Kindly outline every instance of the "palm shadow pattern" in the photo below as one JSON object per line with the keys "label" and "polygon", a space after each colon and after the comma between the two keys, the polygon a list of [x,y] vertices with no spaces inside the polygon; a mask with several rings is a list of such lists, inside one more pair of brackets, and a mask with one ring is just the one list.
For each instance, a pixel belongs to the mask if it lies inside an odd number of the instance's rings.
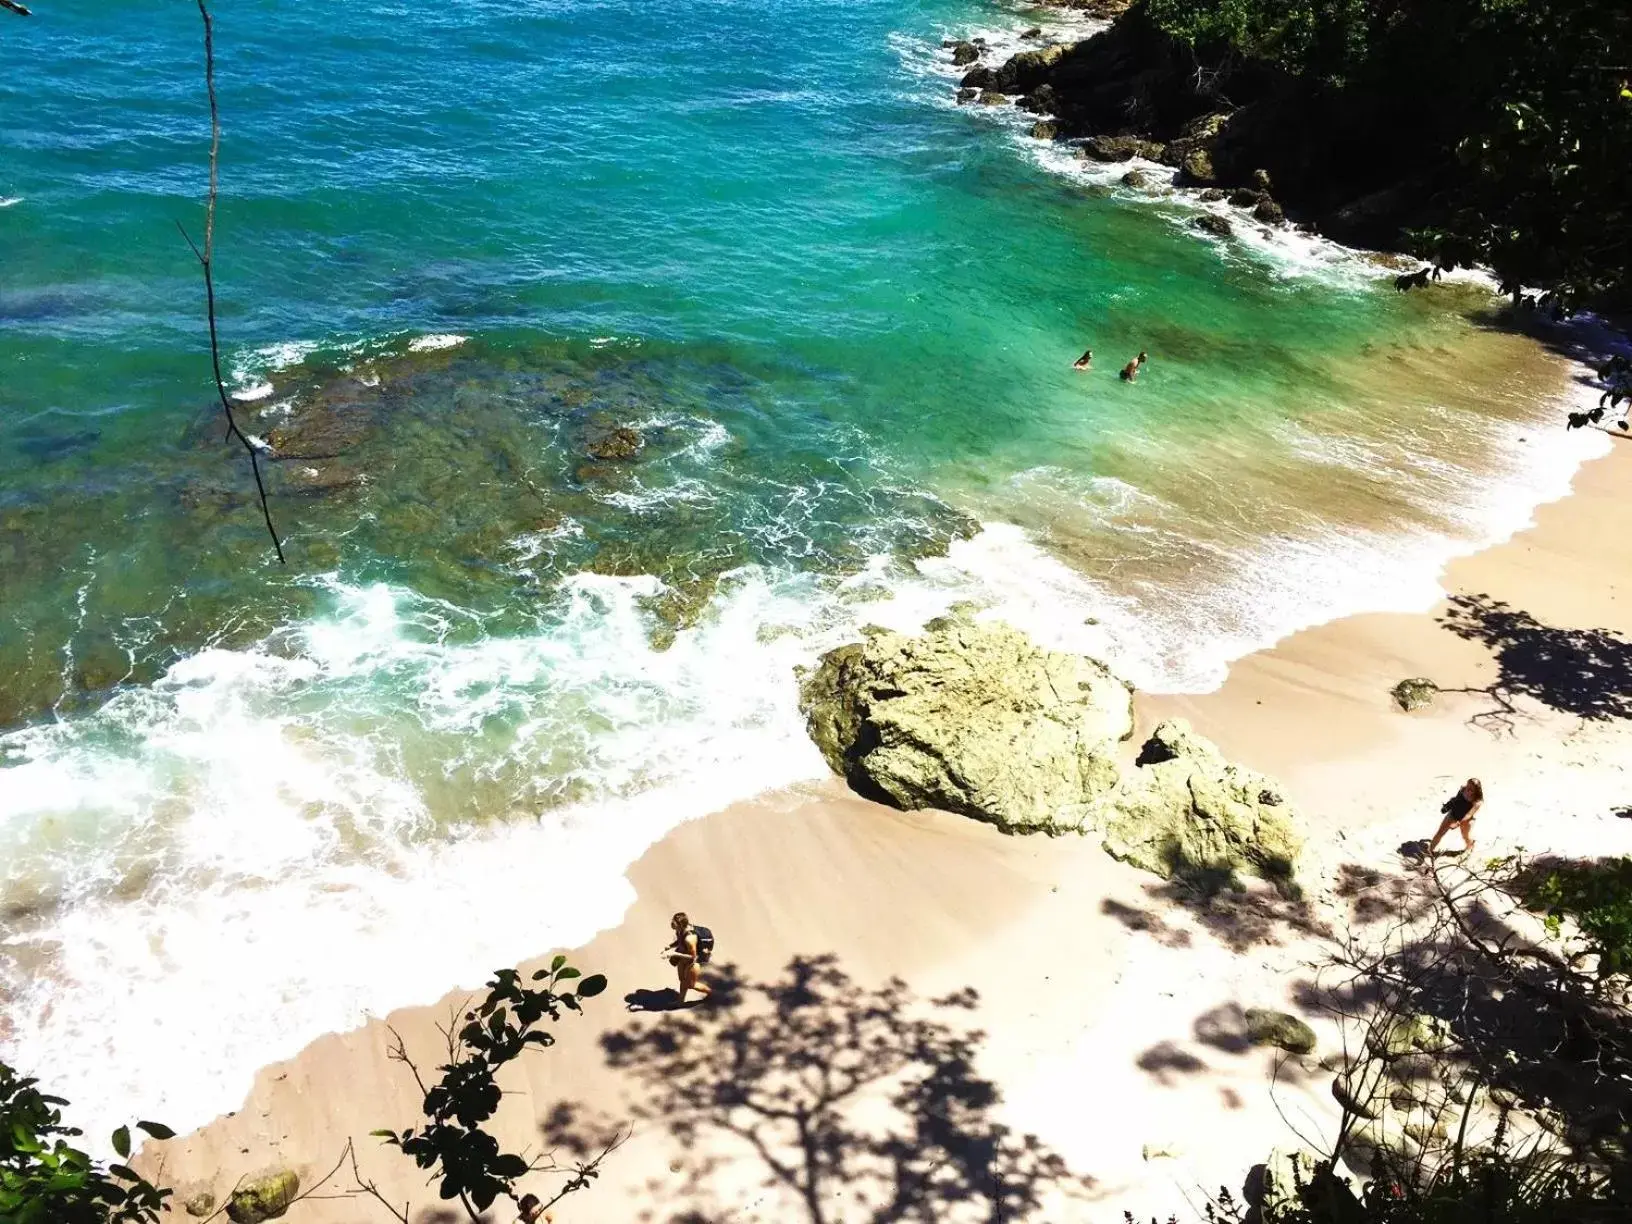
{"label": "palm shadow pattern", "polygon": [[1092,1185],[1033,1135],[1019,1135],[993,1117],[1001,1094],[974,1066],[985,1034],[948,1021],[948,1016],[973,1009],[979,998],[973,988],[924,1003],[893,977],[876,988],[861,988],[830,955],[794,957],[776,982],[747,982],[733,966],[715,967],[713,998],[705,1005],[602,1035],[606,1059],[636,1086],[635,1116],[664,1126],[688,1154],[675,1170],[683,1174],[685,1208],[669,1224],[706,1224],[713,1216],[698,1210],[735,1139],[764,1166],[764,1185],[812,1224],[981,1221],[1006,1224],[1035,1218],[1052,1191],[1080,1195]]}
{"label": "palm shadow pattern", "polygon": [[1462,639],[1480,642],[1491,650],[1499,669],[1497,679],[1488,691],[1510,713],[1513,696],[1527,696],[1555,710],[1592,720],[1632,718],[1632,642],[1607,629],[1565,629],[1546,625],[1529,613],[1483,594],[1454,595],[1440,623]]}

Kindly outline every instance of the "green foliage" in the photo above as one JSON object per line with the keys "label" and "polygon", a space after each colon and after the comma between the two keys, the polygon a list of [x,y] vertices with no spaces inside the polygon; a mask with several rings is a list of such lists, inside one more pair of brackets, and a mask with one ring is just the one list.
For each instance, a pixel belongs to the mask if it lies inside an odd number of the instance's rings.
{"label": "green foliage", "polygon": [[1632,856],[1552,866],[1534,873],[1523,883],[1522,898],[1526,906],[1544,913],[1547,926],[1554,935],[1561,934],[1565,920],[1571,921],[1587,943],[1588,951],[1597,957],[1600,977],[1632,971]]}
{"label": "green foliage", "polygon": [[[0,1062],[0,1224],[156,1224],[172,1191],[156,1187],[120,1162],[106,1166],[66,1142],[82,1133],[63,1124],[61,1108],[67,1101],[40,1092],[34,1079],[20,1077],[12,1068]],[[128,1160],[131,1150],[130,1130],[122,1126],[112,1135],[112,1146],[121,1160]],[[159,1123],[137,1122],[137,1128],[156,1139],[169,1139],[173,1132]]]}
{"label": "green foliage", "polygon": [[[374,1131],[375,1136],[400,1149],[439,1181],[440,1198],[459,1200],[473,1219],[502,1196],[515,1199],[518,1181],[534,1171],[562,1171],[501,1150],[498,1140],[482,1129],[499,1108],[503,1093],[495,1078],[501,1069],[530,1048],[546,1048],[554,1044],[554,1034],[539,1026],[545,1018],[557,1023],[564,1011],[581,1012],[581,1001],[601,994],[607,985],[604,975],[583,976],[557,955],[549,968],[532,974],[532,981],[545,983],[538,988],[524,983],[516,969],[497,970],[485,1000],[465,1014],[463,1026],[448,1033],[448,1062],[438,1068],[442,1078],[428,1086],[421,1080],[425,1125],[416,1129]],[[579,1165],[556,1197],[584,1187],[596,1175],[594,1165]],[[392,1055],[418,1072],[399,1041]],[[576,989],[565,988],[562,983],[577,980]]]}
{"label": "green foliage", "polygon": [[1565,309],[1579,303],[1625,304],[1632,295],[1632,58],[1632,4],[1582,0],[1145,0],[1145,10],[1159,28],[1191,45],[1200,60],[1224,66],[1247,64],[1388,105],[1394,114],[1414,117],[1414,130],[1399,137],[1449,182],[1433,199],[1435,219],[1409,235],[1416,251],[1447,265],[1478,263],[1490,266],[1515,295],[1520,284],[1541,290]]}

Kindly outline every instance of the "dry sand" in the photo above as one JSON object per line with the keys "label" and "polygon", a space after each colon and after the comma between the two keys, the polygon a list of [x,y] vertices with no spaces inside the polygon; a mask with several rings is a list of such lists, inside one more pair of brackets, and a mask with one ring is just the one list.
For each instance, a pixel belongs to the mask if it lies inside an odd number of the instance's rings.
{"label": "dry sand", "polygon": [[[1262,896],[1214,911],[1187,909],[1158,880],[1108,860],[1090,839],[1008,838],[961,818],[873,807],[833,783],[767,797],[677,829],[630,869],[638,900],[622,923],[572,954],[575,962],[612,979],[608,993],[559,1026],[560,1045],[526,1060],[499,1115],[508,1140],[540,1149],[540,1125],[558,1104],[587,1102],[599,1116],[632,1120],[647,1086],[607,1066],[597,1038],[613,1028],[648,1033],[681,1023],[671,1012],[627,1012],[623,995],[670,982],[658,955],[670,911],[684,908],[717,930],[720,956],[753,980],[775,979],[791,956],[832,954],[862,989],[897,974],[923,999],[974,986],[982,1000],[967,1020],[985,1029],[975,1066],[1002,1091],[989,1116],[1040,1139],[1067,1161],[1074,1183],[1052,1189],[1038,1219],[1120,1222],[1124,1209],[1165,1218],[1223,1184],[1237,1189],[1249,1165],[1336,1122],[1327,1074],[1292,1063],[1271,1088],[1272,1055],[1240,1041],[1240,1009],[1257,1005],[1298,1011],[1323,945],[1292,907]],[[1313,864],[1328,880],[1342,863],[1400,871],[1399,844],[1432,833],[1439,803],[1469,773],[1483,778],[1489,799],[1476,827],[1482,848],[1632,853],[1632,820],[1614,814],[1632,799],[1626,768],[1632,733],[1632,714],[1632,648],[1608,637],[1550,629],[1632,631],[1632,534],[1619,530],[1632,468],[1632,443],[1581,471],[1572,498],[1540,509],[1534,529],[1447,569],[1443,586],[1454,596],[1504,602],[1540,624],[1482,609],[1486,640],[1460,638],[1442,624],[1450,604],[1423,615],[1359,616],[1310,630],[1238,663],[1221,691],[1201,697],[1141,700],[1142,722],[1182,714],[1236,759],[1280,778],[1309,827]],[[418,1100],[405,1069],[388,1061],[384,1023],[319,1040],[293,1060],[264,1069],[239,1112],[145,1153],[186,1196],[206,1186],[221,1197],[242,1172],[293,1164],[310,1184],[355,1137],[367,1172],[420,1219],[450,1219],[410,1164],[366,1135],[416,1120]],[[636,1121],[632,1138],[606,1161],[600,1184],[557,1207],[558,1221],[809,1219],[810,1209],[784,1190],[766,1189],[770,1168],[743,1138],[709,1127],[682,1145],[658,1122]],[[463,995],[388,1018],[427,1063],[440,1045],[435,1025]],[[387,1219],[377,1205],[343,1197],[305,1200],[288,1214],[295,1223]],[[1399,713],[1388,696],[1396,680],[1420,674],[1452,689],[1426,711]],[[856,1118],[884,1124],[892,1114],[879,1087],[861,1092]],[[865,1219],[841,1196],[820,1202],[825,1220]],[[1336,916],[1335,901],[1315,896],[1314,921]],[[1308,1014],[1328,1051],[1336,1033],[1319,1015]],[[708,1029],[729,1009],[688,1013]],[[868,1189],[865,1171],[835,1188]],[[1486,690],[1505,679],[1507,707]]]}

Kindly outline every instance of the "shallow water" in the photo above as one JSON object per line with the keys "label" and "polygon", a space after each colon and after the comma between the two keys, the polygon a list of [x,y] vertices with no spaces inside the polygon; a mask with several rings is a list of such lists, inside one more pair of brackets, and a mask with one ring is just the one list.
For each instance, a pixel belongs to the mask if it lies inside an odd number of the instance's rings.
{"label": "shallow water", "polygon": [[[1567,376],[1526,341],[1482,326],[1488,296],[1477,284],[1394,295],[1377,264],[1283,230],[1206,240],[1187,225],[1196,202],[1141,194],[1023,135],[1027,117],[955,107],[939,38],[980,29],[1009,40],[1035,14],[945,2],[657,3],[267,6],[217,19],[225,137],[218,261],[228,362],[250,429],[287,445],[271,476],[291,564],[274,565],[242,465],[212,417],[197,275],[173,222],[197,223],[205,141],[196,28],[178,5],[135,25],[93,7],[61,5],[4,31],[0,99],[30,118],[0,140],[0,970],[9,996],[0,1048],[106,1118],[134,1109],[184,1127],[237,1104],[253,1069],[305,1040],[613,922],[628,898],[622,868],[674,822],[822,769],[795,711],[792,670],[872,621],[907,628],[965,599],[1055,642],[1104,654],[1146,689],[1206,689],[1231,659],[1300,626],[1352,610],[1426,604],[1444,558],[1515,529],[1594,444],[1555,428]],[[643,437],[632,461],[596,461],[587,451],[616,425]],[[1152,362],[1132,386],[1114,371],[1141,348]],[[1068,368],[1091,344],[1094,373]]]}

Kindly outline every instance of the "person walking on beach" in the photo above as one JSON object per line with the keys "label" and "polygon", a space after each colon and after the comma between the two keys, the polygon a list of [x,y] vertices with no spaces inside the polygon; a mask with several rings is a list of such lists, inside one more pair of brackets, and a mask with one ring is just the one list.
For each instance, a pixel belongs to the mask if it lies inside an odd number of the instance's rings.
{"label": "person walking on beach", "polygon": [[1092,350],[1088,348],[1073,364],[1073,369],[1080,371],[1087,371],[1091,369]]}
{"label": "person walking on beach", "polygon": [[1483,802],[1484,794],[1481,782],[1476,778],[1470,778],[1442,807],[1443,818],[1438,830],[1429,844],[1425,857],[1431,860],[1440,843],[1452,828],[1458,828],[1465,844],[1464,853],[1471,852],[1475,844],[1472,838],[1473,821]]}
{"label": "person walking on beach", "polygon": [[676,912],[671,919],[671,926],[674,932],[674,941],[665,948],[663,954],[677,969],[679,1004],[684,1005],[689,991],[696,990],[704,1000],[712,995],[712,988],[700,980],[700,968],[703,958],[703,950],[698,928],[692,925],[686,912]]}

